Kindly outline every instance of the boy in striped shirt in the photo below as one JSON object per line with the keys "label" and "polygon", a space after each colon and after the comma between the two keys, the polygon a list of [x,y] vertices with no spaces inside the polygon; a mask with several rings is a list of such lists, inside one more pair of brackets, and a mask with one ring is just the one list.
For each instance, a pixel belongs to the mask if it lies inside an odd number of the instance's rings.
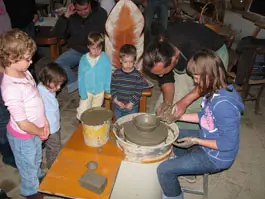
{"label": "boy in striped shirt", "polygon": [[135,69],[135,63],[137,55],[135,46],[130,44],[126,44],[121,47],[119,57],[120,55],[121,68],[116,70],[112,75],[111,86],[111,93],[114,104],[114,115],[117,121],[121,117],[133,113],[137,113],[139,108],[138,103],[141,97],[143,89],[149,86],[149,85],[146,81],[143,76],[139,71]]}

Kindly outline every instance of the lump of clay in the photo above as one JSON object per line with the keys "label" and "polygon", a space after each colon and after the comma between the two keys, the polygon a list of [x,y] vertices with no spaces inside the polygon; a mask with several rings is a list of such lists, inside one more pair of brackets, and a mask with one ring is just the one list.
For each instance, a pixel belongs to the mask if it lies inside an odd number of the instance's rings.
{"label": "lump of clay", "polygon": [[98,194],[101,194],[104,190],[107,184],[107,179],[106,177],[93,172],[87,172],[79,178],[79,184],[83,187],[89,190]]}
{"label": "lump of clay", "polygon": [[87,163],[86,167],[91,170],[96,170],[98,167],[98,163],[94,161],[91,161]]}

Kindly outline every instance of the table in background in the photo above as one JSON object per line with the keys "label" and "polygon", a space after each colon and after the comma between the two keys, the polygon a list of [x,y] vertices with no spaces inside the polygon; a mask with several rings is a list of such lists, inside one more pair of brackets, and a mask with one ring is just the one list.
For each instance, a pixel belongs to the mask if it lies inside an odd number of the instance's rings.
{"label": "table in background", "polygon": [[57,19],[58,18],[52,17],[43,17],[43,21],[39,21],[35,24],[36,28],[36,35],[35,40],[37,45],[48,45],[50,46],[51,56],[52,61],[55,61],[59,56],[60,43],[60,39],[55,37],[56,36],[52,36],[52,30],[56,23]]}

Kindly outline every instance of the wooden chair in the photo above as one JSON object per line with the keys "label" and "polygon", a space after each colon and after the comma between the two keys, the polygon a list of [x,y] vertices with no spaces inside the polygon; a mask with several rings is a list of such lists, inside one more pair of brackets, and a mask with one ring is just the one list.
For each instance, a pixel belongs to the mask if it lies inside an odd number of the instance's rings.
{"label": "wooden chair", "polygon": [[[248,71],[244,81],[242,85],[238,86],[239,85],[236,85],[238,90],[241,91],[241,95],[244,102],[247,101],[256,101],[255,106],[255,114],[258,114],[260,106],[259,105],[261,96],[265,86],[265,71],[264,69],[265,63],[264,59],[262,62],[256,62],[256,59],[257,55],[261,55],[265,56],[265,48],[256,48],[255,53],[254,52],[252,60],[253,58],[252,64]],[[235,64],[235,62],[230,64],[233,64],[229,66],[228,74],[234,81],[236,77],[236,72],[233,71]],[[259,86],[259,88],[256,93],[253,93],[250,88],[253,86]],[[262,67],[263,66],[260,71],[255,71],[254,72],[253,67],[258,65]],[[237,63],[238,58],[238,54],[236,60]]]}
{"label": "wooden chair", "polygon": [[[152,91],[149,87],[148,89],[144,89],[142,93],[142,96],[139,102],[139,112],[146,112],[147,98],[148,96],[149,98],[152,94]],[[106,108],[108,108],[113,111],[113,106],[111,96],[111,94],[105,94],[104,99],[104,104]]]}

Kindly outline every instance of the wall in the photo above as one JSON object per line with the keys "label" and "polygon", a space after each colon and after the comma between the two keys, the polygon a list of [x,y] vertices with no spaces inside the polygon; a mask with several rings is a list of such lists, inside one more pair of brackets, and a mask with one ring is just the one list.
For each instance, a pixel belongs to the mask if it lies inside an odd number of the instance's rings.
{"label": "wall", "polygon": [[[248,20],[243,18],[241,14],[226,10],[224,22],[226,25],[231,24],[231,28],[236,31],[237,34],[236,39],[237,41],[241,38],[243,37],[252,35],[252,32],[255,30],[256,26],[252,22]],[[261,38],[265,39],[265,31],[263,28],[258,35],[257,38]]]}

